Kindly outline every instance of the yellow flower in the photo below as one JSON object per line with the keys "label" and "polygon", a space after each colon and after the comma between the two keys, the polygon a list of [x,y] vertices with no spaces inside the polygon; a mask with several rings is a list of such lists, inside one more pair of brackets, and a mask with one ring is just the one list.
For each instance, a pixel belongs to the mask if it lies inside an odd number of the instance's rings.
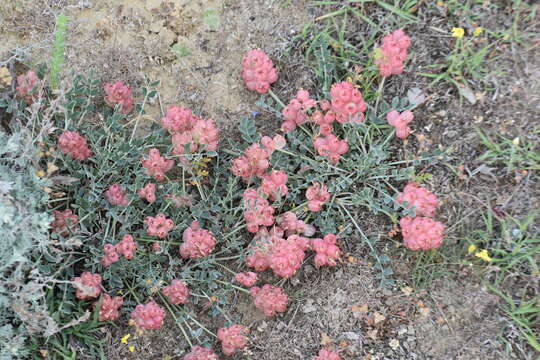
{"label": "yellow flower", "polygon": [[492,261],[492,259],[489,255],[487,250],[484,249],[476,253],[475,256],[483,260],[488,262]]}
{"label": "yellow flower", "polygon": [[42,178],[46,175],[45,171],[41,170],[37,171],[36,175],[41,178]]}
{"label": "yellow flower", "polygon": [[129,346],[128,349],[130,352],[134,352],[135,351],[135,347],[133,346]]}
{"label": "yellow flower", "polygon": [[127,333],[129,334],[127,334],[123,337],[121,339],[121,343],[126,344],[128,343],[128,339],[130,338],[131,334]]}
{"label": "yellow flower", "polygon": [[477,247],[473,244],[469,245],[468,249],[468,253],[470,254],[476,251]]}
{"label": "yellow flower", "polygon": [[482,27],[478,27],[474,30],[473,34],[476,36],[480,35],[482,33],[483,29]]}
{"label": "yellow flower", "polygon": [[463,28],[453,28],[452,31],[452,36],[457,38],[461,38],[463,37],[465,32]]}

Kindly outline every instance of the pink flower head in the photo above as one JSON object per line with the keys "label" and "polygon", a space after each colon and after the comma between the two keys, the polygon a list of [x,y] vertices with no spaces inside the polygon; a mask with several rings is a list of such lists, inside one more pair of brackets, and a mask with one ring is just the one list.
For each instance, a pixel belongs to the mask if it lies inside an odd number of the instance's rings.
{"label": "pink flower head", "polygon": [[129,201],[126,197],[126,192],[121,186],[117,184],[113,184],[105,193],[107,199],[111,205],[115,205],[126,206],[128,205]]}
{"label": "pink flower head", "polygon": [[275,316],[274,315],[279,312],[285,312],[287,308],[288,297],[285,293],[282,288],[273,286],[269,284],[265,284],[262,288],[258,287],[253,287],[250,289],[250,293],[253,298],[254,304],[259,310],[263,311],[266,316],[269,317]]}
{"label": "pink flower head", "polygon": [[218,149],[219,132],[215,124],[214,120],[205,120],[200,118],[196,118],[194,126],[192,130],[174,134],[172,138],[173,148],[173,154],[178,155],[184,155],[186,147],[189,144],[190,153],[199,150],[199,146],[203,146],[205,151],[214,151]]}
{"label": "pink flower head", "polygon": [[[123,298],[119,296],[112,298],[107,294],[103,294],[101,300],[101,304],[98,321],[114,321],[118,319],[119,315],[119,309],[123,303]],[[94,304],[97,305],[98,301]]]}
{"label": "pink flower head", "polygon": [[247,343],[247,337],[245,334],[246,330],[242,325],[235,324],[227,328],[219,328],[217,335],[218,339],[222,342],[222,350],[225,355],[231,355],[235,353],[238,349],[242,349],[246,347]]}
{"label": "pink flower head", "polygon": [[330,194],[328,191],[328,186],[319,182],[314,182],[312,186],[308,187],[306,193],[306,197],[308,201],[308,208],[312,211],[316,212],[321,210],[323,204],[327,202],[330,198]]}
{"label": "pink flower head", "polygon": [[134,241],[133,236],[129,234],[125,234],[123,238],[115,247],[117,252],[121,254],[127,259],[132,259],[134,255],[134,251],[137,249],[137,245]]}
{"label": "pink flower head", "polygon": [[145,222],[147,226],[147,234],[150,236],[156,236],[160,238],[165,238],[168,234],[173,228],[174,224],[172,220],[167,218],[163,213],[159,213],[154,217],[146,217]]}
{"label": "pink flower head", "polygon": [[111,244],[105,244],[103,250],[105,255],[104,256],[101,260],[101,264],[106,267],[107,267],[116,262],[120,259],[115,246]]}
{"label": "pink flower head", "polygon": [[34,71],[30,70],[26,74],[22,74],[17,77],[17,84],[16,91],[18,95],[22,98],[30,105],[34,103],[39,97],[39,89],[40,81],[37,75]]}
{"label": "pink flower head", "polygon": [[73,280],[74,286],[76,289],[76,297],[81,300],[86,300],[98,297],[101,292],[101,281],[102,279],[100,274],[95,274],[88,272],[83,272],[80,277],[75,277]]}
{"label": "pink flower head", "polygon": [[196,345],[191,350],[191,352],[186,355],[183,360],[219,360],[219,358],[214,352],[212,349]]}
{"label": "pink flower head", "polygon": [[268,92],[270,85],[278,80],[278,73],[271,60],[265,52],[256,48],[255,50],[251,50],[247,53],[242,62],[242,77],[247,88],[252,91],[256,91],[261,94]]}
{"label": "pink flower head", "polygon": [[143,188],[139,189],[138,193],[141,199],[145,199],[148,203],[154,203],[156,200],[156,194],[155,196],[156,189],[156,185],[153,183],[147,183]]}
{"label": "pink flower head", "polygon": [[328,348],[324,348],[319,350],[318,356],[314,357],[313,360],[341,360],[341,358],[338,352],[330,349]]}
{"label": "pink flower head", "polygon": [[192,205],[193,201],[193,199],[190,195],[182,196],[175,195],[171,193],[166,195],[165,194],[165,199],[169,200],[174,208],[179,208],[183,206],[188,206]]}
{"label": "pink flower head", "polygon": [[281,135],[275,135],[272,139],[268,136],[263,136],[260,141],[261,145],[266,149],[269,154],[272,154],[275,150],[279,150],[283,149],[286,145],[286,139]]}
{"label": "pink flower head", "polygon": [[396,131],[396,136],[402,139],[407,138],[411,131],[410,127],[408,125],[412,120],[413,122],[414,117],[413,113],[408,109],[400,114],[397,110],[391,110],[387,115],[387,120],[389,124],[395,127]]}
{"label": "pink flower head", "polygon": [[250,245],[249,250],[250,254],[246,257],[246,266],[253,268],[257,271],[263,271],[270,267],[270,253],[273,246],[274,240],[280,238],[269,234],[266,228],[260,228],[256,235],[252,244]]}
{"label": "pink flower head", "polygon": [[403,30],[399,29],[384,37],[382,46],[376,52],[375,64],[379,67],[380,72],[383,77],[387,77],[393,75],[401,74],[404,69],[404,63],[407,57],[407,51],[411,44],[410,38],[405,34]]}
{"label": "pink flower head", "polygon": [[250,188],[245,191],[243,196],[244,208],[244,218],[247,224],[246,223],[248,232],[256,233],[259,229],[260,226],[269,226],[273,225],[275,220],[273,214],[275,210],[268,202],[266,199],[259,196],[256,190]]}
{"label": "pink flower head", "polygon": [[333,164],[337,164],[340,160],[342,155],[348,152],[349,148],[347,140],[340,140],[333,134],[329,133],[324,137],[318,137],[315,139],[313,144],[319,155],[328,157],[329,161]]}
{"label": "pink flower head", "polygon": [[184,304],[188,302],[189,290],[184,282],[179,280],[172,280],[171,284],[162,290],[163,293],[168,299],[171,304]]}
{"label": "pink flower head", "polygon": [[400,220],[400,225],[405,247],[411,250],[426,250],[439,248],[442,244],[445,227],[442,223],[427,217],[405,217]]}
{"label": "pink flower head", "polygon": [[149,151],[149,155],[148,159],[141,159],[142,165],[147,171],[147,175],[154,177],[158,181],[163,181],[165,178],[165,174],[172,168],[174,164],[174,160],[166,158],[160,155],[160,150],[154,148]]}
{"label": "pink flower head", "polygon": [[284,121],[281,127],[281,131],[287,132],[291,131],[295,129],[297,125],[300,125],[306,122],[308,118],[307,111],[312,108],[316,107],[316,101],[313,99],[311,99],[308,91],[300,89],[297,94],[296,98],[295,98],[282,110],[282,114],[284,118]]}
{"label": "pink flower head", "polygon": [[113,83],[108,83],[104,84],[104,90],[106,94],[105,101],[108,105],[114,108],[117,105],[121,105],[121,112],[124,114],[129,114],[133,109],[134,105],[134,101],[131,89],[121,81]]}
{"label": "pink flower head", "polygon": [[337,245],[336,246],[337,239],[336,235],[332,234],[326,234],[323,239],[312,239],[311,244],[312,249],[316,252],[315,261],[315,266],[320,267],[326,265],[331,266],[335,266],[337,261],[341,255],[341,251]]}
{"label": "pink flower head", "polygon": [[181,133],[192,130],[197,120],[197,117],[193,115],[192,111],[189,109],[181,107],[174,105],[167,108],[165,117],[161,118],[161,123],[163,128],[167,130],[172,134]]}
{"label": "pink flower head", "polygon": [[435,216],[436,210],[439,203],[437,196],[425,188],[415,183],[408,183],[401,194],[399,194],[396,200],[400,203],[407,201],[409,208],[414,206],[416,215],[419,216],[431,217]]}
{"label": "pink flower head", "polygon": [[78,160],[83,161],[90,157],[92,153],[88,146],[86,138],[75,131],[69,131],[65,130],[60,136],[58,140],[58,144],[61,151],[63,153],[70,156],[74,159]]}
{"label": "pink flower head", "polygon": [[354,88],[353,84],[347,81],[333,84],[330,91],[332,111],[336,114],[336,119],[339,123],[354,122],[364,122],[364,116],[363,112],[365,112],[367,108],[361,93],[358,89]]}
{"label": "pink flower head", "polygon": [[198,221],[193,221],[189,227],[183,232],[183,243],[180,247],[180,253],[183,258],[199,258],[207,256],[212,252],[216,244],[215,238],[212,232],[201,228]]}
{"label": "pink flower head", "polygon": [[63,211],[53,210],[55,220],[51,223],[52,231],[57,233],[63,236],[68,236],[71,232],[75,232],[79,230],[78,223],[78,216],[74,214],[71,209],[67,209]]}
{"label": "pink flower head", "polygon": [[235,281],[247,287],[251,287],[255,285],[257,281],[257,274],[253,272],[242,272],[235,275]]}
{"label": "pink flower head", "polygon": [[259,189],[262,193],[266,194],[271,200],[275,201],[287,195],[288,189],[286,185],[288,177],[286,173],[282,171],[272,170],[270,173],[262,176],[262,181],[261,185]]}
{"label": "pink flower head", "polygon": [[277,220],[277,222],[280,226],[286,233],[287,235],[298,234],[302,233],[308,236],[312,236],[315,230],[313,226],[307,224],[303,221],[298,219],[296,213],[288,211],[281,215]]}
{"label": "pink flower head", "polygon": [[327,135],[332,133],[333,129],[333,124],[336,119],[336,114],[328,110],[324,115],[321,111],[317,111],[313,113],[311,120],[315,123],[318,124],[320,129],[319,131],[321,135]]}
{"label": "pink flower head", "polygon": [[155,301],[151,301],[145,304],[140,304],[136,306],[134,310],[131,314],[131,318],[134,322],[136,327],[143,330],[158,329],[162,327],[165,315],[164,309],[159,306]]}
{"label": "pink flower head", "polygon": [[278,239],[273,243],[271,252],[269,256],[269,263],[270,267],[276,275],[284,278],[288,278],[294,275],[299,268],[300,268],[305,257],[305,253],[303,247],[309,241],[302,242],[297,240],[304,239],[297,236],[292,236],[287,239]]}
{"label": "pink flower head", "polygon": [[245,150],[244,155],[234,159],[231,167],[231,171],[235,176],[240,177],[247,181],[254,176],[262,176],[270,165],[269,158],[272,153],[262,147],[257,143],[251,145]]}

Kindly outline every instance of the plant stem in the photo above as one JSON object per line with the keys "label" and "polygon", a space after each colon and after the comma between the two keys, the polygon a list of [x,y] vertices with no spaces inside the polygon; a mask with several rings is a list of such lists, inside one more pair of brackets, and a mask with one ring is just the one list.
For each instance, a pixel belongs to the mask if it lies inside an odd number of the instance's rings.
{"label": "plant stem", "polygon": [[286,106],[279,98],[271,89],[269,89],[268,94],[283,108],[287,107]]}
{"label": "plant stem", "polygon": [[158,293],[160,297],[173,317],[175,321],[175,322],[181,331],[186,340],[190,346],[191,347],[193,347],[193,345],[190,339],[185,330],[181,325],[176,316],[174,312],[169,305],[169,304],[162,294],[160,293]]}
{"label": "plant stem", "polygon": [[226,282],[219,280],[216,279],[215,281],[224,285],[226,285],[234,288],[245,293],[250,294],[250,292],[249,291],[245,289],[232,284],[228,282]]}
{"label": "plant stem", "polygon": [[386,78],[387,77],[383,77],[382,81],[380,82],[379,87],[377,91],[377,97],[375,105],[374,112],[375,117],[377,117],[377,114],[379,102],[382,96],[384,88],[384,85]]}

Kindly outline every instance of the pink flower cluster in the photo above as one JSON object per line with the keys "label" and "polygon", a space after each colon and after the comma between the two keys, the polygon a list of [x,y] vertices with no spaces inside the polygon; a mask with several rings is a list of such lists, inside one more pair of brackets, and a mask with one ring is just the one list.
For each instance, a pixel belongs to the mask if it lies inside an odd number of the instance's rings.
{"label": "pink flower cluster", "polygon": [[234,159],[231,169],[232,172],[235,176],[240,177],[247,181],[256,176],[262,176],[269,167],[270,163],[269,158],[272,153],[265,148],[261,147],[257,142],[245,149],[244,155]]}
{"label": "pink flower cluster", "polygon": [[184,304],[188,302],[189,290],[184,282],[179,280],[172,280],[171,284],[162,290],[163,293],[168,299],[171,304]]}
{"label": "pink flower cluster", "polygon": [[250,289],[250,293],[253,298],[254,303],[257,308],[264,312],[266,316],[270,317],[280,312],[285,312],[287,308],[288,297],[282,289],[278,287],[275,287],[269,284],[265,284],[262,288],[258,287],[253,287]]}
{"label": "pink flower cluster", "polygon": [[131,318],[138,329],[147,330],[154,329],[158,329],[162,327],[165,315],[164,309],[159,306],[155,301],[151,301],[145,304],[140,304],[136,306],[134,310],[131,314]]}
{"label": "pink flower cluster", "polygon": [[282,123],[281,130],[287,132],[294,130],[297,126],[305,123],[308,119],[307,111],[313,108],[317,105],[315,100],[310,98],[309,92],[301,88],[297,93],[296,98],[292,99],[290,103],[282,110],[282,114],[284,118],[284,122]]}
{"label": "pink flower cluster", "polygon": [[19,96],[25,100],[27,104],[32,105],[39,97],[39,91],[40,81],[37,75],[34,71],[30,70],[26,74],[22,74],[17,77],[17,84],[16,91]]}
{"label": "pink flower cluster", "polygon": [[306,197],[308,201],[308,207],[311,211],[316,212],[320,211],[325,203],[330,199],[330,195],[327,185],[323,184],[319,182],[314,182],[312,186],[308,187],[306,193]]}
{"label": "pink flower cluster", "polygon": [[237,350],[245,348],[247,344],[247,336],[245,335],[246,329],[240,325],[236,324],[226,328],[219,328],[217,335],[218,339],[222,342],[222,350],[225,355],[230,355],[234,354]]}
{"label": "pink flower cluster", "polygon": [[282,171],[272,170],[271,172],[262,176],[262,181],[261,185],[259,189],[262,193],[267,195],[271,200],[275,201],[287,195],[288,189],[286,185],[288,178],[287,174]]}
{"label": "pink flower cluster", "polygon": [[342,155],[348,152],[349,148],[347,140],[340,140],[333,134],[328,134],[324,137],[317,137],[314,141],[314,146],[320,156],[328,157],[329,161],[333,164],[337,164],[340,160]]}
{"label": "pink flower cluster", "polygon": [[235,275],[235,281],[247,287],[253,287],[256,283],[258,279],[257,273],[253,272],[242,272]]}
{"label": "pink flower cluster", "polygon": [[328,348],[324,348],[319,351],[318,356],[314,357],[313,360],[341,360],[341,358],[338,352]]}
{"label": "pink flower cluster", "polygon": [[261,226],[269,226],[273,225],[275,220],[273,214],[275,210],[269,203],[268,200],[260,196],[256,189],[249,188],[244,191],[243,197],[244,211],[244,218],[247,224],[247,229],[249,232],[256,233]]}
{"label": "pink flower cluster", "polygon": [[119,243],[115,245],[109,244],[104,245],[104,252],[105,256],[101,260],[102,265],[106,267],[119,260],[119,255],[123,255],[127,259],[132,259],[134,255],[134,251],[138,248],[134,241],[133,236],[127,233]]}
{"label": "pink flower cluster", "polygon": [[71,131],[65,130],[60,136],[58,140],[58,144],[61,151],[63,153],[70,156],[74,159],[78,160],[83,161],[90,157],[92,153],[88,146],[86,138],[75,131]]}
{"label": "pink flower cluster", "polygon": [[80,277],[76,277],[73,279],[73,283],[76,290],[76,297],[81,300],[86,300],[98,297],[101,292],[101,281],[102,279],[100,274],[95,274],[88,272],[83,272]]}
{"label": "pink flower cluster", "polygon": [[263,136],[260,141],[261,145],[270,153],[270,155],[276,150],[280,150],[284,148],[286,145],[286,139],[281,135],[275,135],[272,139],[268,136]]}
{"label": "pink flower cluster", "polygon": [[104,90],[106,95],[105,100],[106,103],[113,108],[117,105],[121,105],[121,112],[124,114],[129,114],[133,110],[134,106],[134,101],[131,89],[121,81],[118,81],[114,83],[104,83]]}
{"label": "pink flower cluster", "polygon": [[405,247],[409,248],[411,250],[426,250],[439,248],[442,244],[445,226],[442,223],[427,217],[417,217],[413,218],[408,216],[400,219],[400,225]]}
{"label": "pink flower cluster", "polygon": [[278,73],[271,60],[265,52],[259,49],[255,49],[248,52],[243,59],[242,64],[242,77],[247,88],[251,91],[256,91],[261,94],[267,93],[271,84],[278,80]]}
{"label": "pink flower cluster", "polygon": [[148,175],[155,178],[158,181],[163,181],[165,178],[165,174],[172,168],[174,164],[174,160],[166,158],[160,155],[160,150],[154,148],[149,151],[149,155],[148,159],[141,159],[142,165],[146,170]]}
{"label": "pink flower cluster", "polygon": [[156,185],[153,183],[147,183],[143,188],[139,189],[138,194],[139,195],[141,199],[145,199],[148,203],[154,203],[156,200],[156,194],[155,196],[156,189]]}
{"label": "pink flower cluster", "polygon": [[[277,223],[279,224],[279,228],[275,227],[274,231],[281,230],[288,236],[295,234],[302,234],[306,236],[312,236],[315,232],[314,226],[307,224],[303,221],[298,219],[296,213],[289,211],[277,218]],[[283,235],[282,233],[280,237]]]}
{"label": "pink flower cluster", "polygon": [[180,247],[180,253],[183,258],[199,258],[207,256],[212,252],[216,244],[216,240],[212,232],[201,228],[198,221],[193,221],[189,227],[183,232],[183,243]]}
{"label": "pink flower cluster", "polygon": [[74,214],[71,209],[67,209],[63,211],[53,210],[55,220],[51,223],[52,231],[57,233],[63,236],[68,236],[71,232],[75,232],[79,230],[78,223],[78,216]]}
{"label": "pink flower cluster", "polygon": [[174,227],[174,222],[163,214],[159,213],[154,217],[149,216],[145,218],[145,223],[147,226],[147,234],[150,236],[156,236],[160,238],[165,238],[168,234]]}
{"label": "pink flower cluster", "polygon": [[127,206],[129,202],[129,201],[126,196],[126,192],[121,186],[117,184],[112,184],[109,188],[105,193],[106,196],[110,204],[113,205]]}
{"label": "pink flower cluster", "polygon": [[439,202],[437,196],[424,187],[420,186],[416,183],[413,182],[406,185],[402,193],[399,194],[396,200],[400,203],[407,202],[409,208],[414,207],[416,215],[419,216],[431,217],[435,216],[436,212]]}
{"label": "pink flower cluster", "polygon": [[339,83],[333,84],[330,91],[331,100],[331,109],[336,115],[336,119],[339,123],[356,122],[364,122],[364,113],[367,109],[367,106],[360,91],[354,87],[352,83],[344,81]]}
{"label": "pink flower cluster", "polygon": [[341,251],[337,245],[337,238],[335,234],[326,234],[323,239],[318,238],[311,240],[311,246],[313,250],[317,253],[314,260],[316,266],[319,267],[326,265],[331,266],[335,266],[341,254]]}
{"label": "pink flower cluster", "polygon": [[284,278],[288,278],[294,275],[301,266],[305,257],[305,252],[309,245],[309,239],[295,235],[291,235],[286,239],[275,237],[274,236],[271,251],[268,256],[268,260],[269,266],[276,275]]}
{"label": "pink flower cluster", "polygon": [[191,352],[186,355],[183,360],[219,360],[219,358],[214,352],[212,349],[203,347],[198,345],[195,345],[191,350]]}
{"label": "pink flower cluster", "polygon": [[404,111],[400,114],[397,110],[391,110],[387,115],[387,120],[389,124],[395,127],[396,131],[396,136],[399,138],[404,139],[408,137],[411,132],[411,130],[408,124],[413,121],[414,117],[413,113],[409,110]]}
{"label": "pink flower cluster", "polygon": [[404,63],[407,57],[407,51],[411,44],[411,40],[405,33],[403,30],[399,29],[384,37],[382,45],[379,49],[375,59],[375,63],[379,68],[380,72],[383,77],[387,77],[391,75],[397,75],[402,73],[404,69]]}
{"label": "pink flower cluster", "polygon": [[[112,298],[107,294],[103,294],[101,300],[101,305],[98,320],[101,321],[113,321],[119,318],[119,309],[123,303],[123,298],[119,296]],[[96,301],[95,305],[98,303]]]}

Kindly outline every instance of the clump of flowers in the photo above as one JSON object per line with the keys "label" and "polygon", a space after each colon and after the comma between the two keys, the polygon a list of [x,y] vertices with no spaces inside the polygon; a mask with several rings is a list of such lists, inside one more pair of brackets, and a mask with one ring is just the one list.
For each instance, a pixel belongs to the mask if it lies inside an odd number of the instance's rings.
{"label": "clump of flowers", "polygon": [[271,84],[278,80],[278,73],[271,60],[265,52],[259,49],[255,49],[249,51],[245,56],[242,62],[242,77],[247,88],[252,91],[256,91],[261,94],[267,93]]}
{"label": "clump of flowers", "polygon": [[205,151],[214,151],[218,149],[219,136],[219,132],[214,121],[210,119],[206,120],[201,118],[195,118],[195,122],[192,129],[181,133],[174,134],[172,138],[173,148],[173,154],[178,155],[184,155],[186,147],[189,143],[190,152],[198,151],[200,146],[203,146]]}
{"label": "clump of flowers", "polygon": [[117,184],[113,184],[105,193],[107,199],[111,205],[115,205],[126,206],[128,205],[129,201],[126,196],[126,192],[121,186]]}
{"label": "clump of flowers", "polygon": [[154,177],[158,181],[163,181],[165,178],[165,174],[172,168],[174,164],[174,160],[166,158],[160,155],[160,150],[154,148],[149,151],[149,155],[148,159],[141,159],[142,165],[146,170],[148,175]]}
{"label": "clump of flowers", "polygon": [[180,253],[183,258],[199,258],[207,256],[212,252],[216,244],[215,236],[209,231],[201,228],[198,221],[193,221],[191,225],[183,232],[183,243],[180,247]]}
{"label": "clump of flowers", "polygon": [[414,207],[417,216],[434,217],[436,212],[436,209],[439,203],[437,196],[425,188],[415,183],[408,183],[405,187],[402,193],[399,194],[396,200],[400,203],[407,202],[409,207]]}
{"label": "clump of flowers", "polygon": [[283,149],[286,145],[286,139],[281,135],[275,135],[272,139],[268,136],[263,136],[260,141],[261,145],[265,148],[270,155],[276,150],[279,150]]}
{"label": "clump of flowers", "polygon": [[277,219],[277,223],[281,226],[279,227],[284,230],[288,235],[304,233],[306,236],[310,236],[314,234],[315,228],[307,224],[303,221],[298,219],[296,213],[289,211],[286,212]]}
{"label": "clump of flowers", "polygon": [[342,155],[348,152],[349,148],[347,140],[339,140],[334,134],[328,133],[327,135],[315,138],[313,144],[319,155],[327,157],[332,164],[337,164],[340,160]]}
{"label": "clump of flowers", "polygon": [[235,275],[235,281],[247,287],[251,287],[255,285],[258,279],[257,274],[254,272],[242,272]]}
{"label": "clump of flowers", "polygon": [[76,277],[73,279],[73,283],[76,290],[76,297],[81,300],[85,300],[95,298],[99,296],[101,292],[101,281],[102,279],[100,274],[95,274],[88,272],[83,272],[80,277]]}
{"label": "clump of flowers", "polygon": [[124,114],[129,114],[133,109],[134,105],[134,101],[131,89],[121,81],[118,81],[114,83],[104,83],[104,90],[106,95],[105,100],[106,103],[113,108],[117,105],[121,105],[121,112]]}
{"label": "clump of flowers", "polygon": [[316,101],[310,98],[309,92],[303,89],[300,89],[297,94],[296,98],[292,99],[290,103],[282,110],[282,114],[284,118],[284,122],[282,123],[281,130],[287,132],[294,130],[297,126],[303,124],[308,120],[308,116],[307,112],[316,106]]}
{"label": "clump of flowers", "polygon": [[[336,119],[336,114],[331,111],[328,111],[325,113],[317,110],[312,114],[311,121],[319,125],[319,133],[324,136],[329,135],[327,134],[332,134],[333,128],[333,124]],[[331,104],[327,101],[323,101],[321,104],[321,108],[330,108]]]}
{"label": "clump of flowers", "polygon": [[63,236],[69,236],[70,232],[74,232],[78,230],[78,216],[73,213],[71,209],[67,209],[63,211],[53,210],[54,216],[54,221],[51,223],[52,231],[57,233]]}
{"label": "clump of flowers", "polygon": [[339,123],[356,122],[364,122],[364,113],[367,109],[367,106],[360,91],[354,87],[352,83],[348,82],[342,82],[333,84],[330,91],[332,112],[336,114],[336,119]]}
{"label": "clump of flowers", "polygon": [[272,248],[273,242],[277,237],[271,236],[268,232],[266,228],[261,228],[255,237],[254,241],[252,245],[250,245],[250,254],[246,258],[246,266],[253,268],[257,271],[263,271],[270,267],[269,260],[269,255]]}
{"label": "clump of flowers", "polygon": [[269,158],[272,153],[262,147],[257,143],[251,145],[245,150],[244,155],[234,159],[231,169],[232,172],[235,176],[243,178],[245,181],[249,181],[253,176],[262,176],[269,167],[270,165]]}
{"label": "clump of flowers", "polygon": [[319,350],[318,356],[314,357],[313,360],[341,360],[341,358],[338,352],[333,350],[329,348],[324,348]]}
{"label": "clump of flowers", "polygon": [[243,326],[236,324],[226,328],[219,328],[217,335],[218,339],[222,342],[222,350],[225,355],[230,355],[234,354],[237,350],[245,348],[247,344],[247,337],[245,334],[246,330]]}
{"label": "clump of flowers", "polygon": [[214,352],[212,349],[196,345],[191,350],[191,352],[186,355],[183,360],[219,360],[219,358]]}
{"label": "clump of flowers", "polygon": [[288,191],[287,185],[286,185],[288,177],[284,171],[273,170],[267,174],[262,176],[262,181],[261,185],[259,189],[262,193],[266,194],[268,197],[274,201],[283,197],[287,195]]}
{"label": "clump of flowers", "polygon": [[427,217],[405,217],[400,220],[401,233],[402,232],[404,242],[404,246],[411,250],[427,250],[439,248],[442,245],[445,227],[442,223]]}
{"label": "clump of flowers", "polygon": [[123,238],[115,247],[116,251],[121,254],[127,259],[132,259],[134,255],[134,251],[137,249],[137,245],[134,241],[133,236],[129,234],[125,234]]}
{"label": "clump of flowers", "polygon": [[155,196],[156,189],[156,185],[153,183],[147,183],[143,188],[139,189],[138,194],[139,195],[141,199],[145,199],[148,203],[154,203],[156,200],[156,194]]}
{"label": "clump of flowers", "polygon": [[403,30],[399,29],[384,37],[383,40],[382,46],[376,50],[375,63],[379,68],[380,73],[383,77],[387,77],[393,75],[401,74],[404,69],[404,63],[407,57],[407,51],[411,44],[411,40],[405,33]]}
{"label": "clump of flowers", "polygon": [[154,217],[149,216],[145,218],[145,223],[147,226],[147,234],[150,236],[156,236],[160,238],[165,238],[168,234],[174,227],[174,222],[166,217],[163,213],[159,213]]}
{"label": "clump of flowers", "polygon": [[267,200],[259,195],[256,190],[250,188],[245,190],[243,195],[244,209],[244,218],[249,232],[256,233],[261,226],[269,226],[273,225],[275,220],[273,214],[275,210],[268,202]]}
{"label": "clump of flowers", "polygon": [[387,115],[387,120],[389,124],[395,127],[396,131],[396,136],[399,138],[404,139],[408,137],[411,132],[411,130],[408,124],[413,121],[414,117],[413,113],[409,110],[404,111],[400,114],[397,110],[391,110]]}
{"label": "clump of flowers", "polygon": [[17,84],[16,91],[19,96],[25,100],[27,104],[31,105],[38,99],[39,95],[39,89],[38,89],[40,81],[37,75],[34,71],[30,70],[26,74],[22,74],[17,77]]}
{"label": "clump of flowers", "polygon": [[71,131],[65,130],[60,136],[58,140],[58,144],[61,151],[63,153],[70,156],[74,159],[78,160],[83,161],[90,157],[92,153],[88,146],[86,138],[75,131]]}
{"label": "clump of flowers", "polygon": [[134,310],[131,314],[131,318],[138,329],[147,330],[154,329],[158,329],[162,327],[165,315],[164,309],[159,306],[155,301],[151,301],[145,304],[140,304],[136,306]]}
{"label": "clump of flowers", "polygon": [[312,186],[308,187],[306,193],[306,197],[308,201],[308,208],[312,211],[317,212],[321,210],[323,205],[330,199],[330,195],[327,185],[323,184],[319,182],[314,182]]}
{"label": "clump of flowers", "polygon": [[284,278],[288,278],[294,275],[299,268],[300,268],[305,257],[305,248],[308,243],[307,239],[296,236],[291,236],[286,239],[278,238],[273,242],[272,249],[269,255],[269,265],[270,267],[276,275]]}
{"label": "clump of flowers", "polygon": [[123,298],[119,296],[113,298],[107,294],[103,294],[101,300],[101,305],[98,320],[101,321],[115,321],[119,316],[119,309],[123,303]]}
{"label": "clump of flowers", "polygon": [[258,287],[253,287],[250,289],[250,293],[253,298],[254,304],[259,310],[263,311],[266,316],[270,317],[280,312],[285,312],[287,308],[288,297],[285,293],[282,288],[276,287],[269,284],[265,284],[262,288]]}
{"label": "clump of flowers", "polygon": [[341,254],[341,251],[337,245],[337,236],[334,234],[326,234],[323,239],[318,238],[311,240],[311,246],[313,250],[317,253],[314,260],[316,266],[319,267],[326,265],[331,266],[335,266]]}
{"label": "clump of flowers", "polygon": [[101,264],[106,267],[107,267],[116,262],[119,260],[119,256],[115,246],[111,244],[105,244],[104,247],[104,256],[101,260]]}
{"label": "clump of flowers", "polygon": [[163,128],[167,130],[172,134],[177,134],[185,132],[191,130],[198,118],[192,113],[192,110],[174,105],[172,105],[167,108],[165,116],[161,120],[161,124]]}
{"label": "clump of flowers", "polygon": [[184,304],[188,302],[189,290],[184,282],[179,280],[174,279],[176,280],[172,280],[171,284],[162,290],[163,293],[168,299],[171,304]]}

